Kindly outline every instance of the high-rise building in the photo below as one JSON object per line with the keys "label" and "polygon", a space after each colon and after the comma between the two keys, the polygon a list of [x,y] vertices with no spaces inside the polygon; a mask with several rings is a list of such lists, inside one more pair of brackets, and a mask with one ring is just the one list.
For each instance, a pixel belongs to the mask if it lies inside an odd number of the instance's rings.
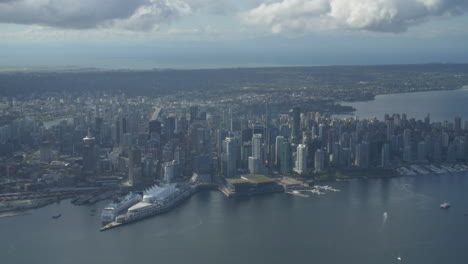
{"label": "high-rise building", "polygon": [[459,133],[461,130],[461,117],[457,116],[458,117],[455,117],[454,129],[456,133]]}
{"label": "high-rise building", "polygon": [[281,154],[281,147],[283,142],[287,142],[287,139],[285,137],[281,136],[277,136],[276,138],[275,147],[275,166],[280,166]]}
{"label": "high-rise building", "polygon": [[390,166],[390,147],[387,143],[382,146],[381,155],[381,167],[384,168],[389,168]]}
{"label": "high-rise building", "polygon": [[369,161],[370,157],[369,152],[369,144],[366,142],[362,142],[362,143],[357,145],[356,147],[355,164],[357,167],[362,168],[369,168]]}
{"label": "high-rise building", "polygon": [[403,145],[406,146],[411,146],[411,137],[412,131],[409,129],[404,129],[403,134]]}
{"label": "high-rise building", "polygon": [[388,119],[384,122],[386,122],[387,129],[386,134],[387,141],[391,141],[392,138],[394,133],[394,120],[392,119]]}
{"label": "high-rise building", "polygon": [[264,165],[263,145],[262,143],[263,139],[261,134],[254,134],[252,138],[252,155],[249,159],[249,170],[251,174],[263,174],[264,172]]}
{"label": "high-rise building", "polygon": [[308,169],[307,166],[308,150],[306,145],[302,144],[300,144],[297,146],[296,157],[296,164],[295,171],[300,174],[308,173],[307,172]]}
{"label": "high-rise building", "polygon": [[300,115],[300,108],[298,107],[294,107],[292,110],[292,115],[291,138],[291,142],[296,144],[300,142],[301,131],[300,126],[300,120],[301,122]]}
{"label": "high-rise building", "polygon": [[224,141],[225,159],[224,164],[225,162],[224,171],[224,176],[227,178],[232,178],[236,176],[237,172],[237,167],[238,147],[239,149],[238,143],[236,138],[232,137],[227,137]]}
{"label": "high-rise building", "polygon": [[96,171],[97,157],[97,153],[95,143],[95,138],[91,136],[89,129],[88,131],[88,135],[84,138],[83,139],[83,171],[86,175],[91,176],[95,176]]}
{"label": "high-rise building", "polygon": [[427,153],[426,149],[427,147],[425,142],[424,141],[420,141],[418,144],[417,151],[417,161],[421,163],[423,163],[427,162]]}
{"label": "high-rise building", "polygon": [[314,156],[314,162],[315,172],[320,172],[325,170],[325,151],[324,151],[321,149],[317,149]]}
{"label": "high-rise building", "polygon": [[176,168],[176,161],[171,161],[169,162],[165,162],[163,165],[164,174],[163,179],[165,183],[170,183],[174,182],[175,178]]}
{"label": "high-rise building", "polygon": [[280,170],[283,175],[290,174],[292,169],[292,157],[291,144],[287,141],[285,141],[281,143],[280,150]]}

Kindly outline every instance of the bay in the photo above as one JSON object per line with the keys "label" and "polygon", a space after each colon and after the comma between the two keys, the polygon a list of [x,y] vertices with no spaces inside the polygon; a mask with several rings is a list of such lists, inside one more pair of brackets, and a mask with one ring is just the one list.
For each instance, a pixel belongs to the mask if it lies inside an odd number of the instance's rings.
{"label": "bay", "polygon": [[[286,194],[277,194],[238,199],[228,199],[218,192],[212,191],[200,192],[181,205],[168,213],[104,232],[99,232],[100,223],[99,215],[90,215],[91,208],[99,211],[105,206],[106,202],[91,206],[74,206],[65,201],[32,211],[32,215],[0,219],[2,263],[138,263],[287,263],[299,262],[320,263],[397,263],[397,257],[401,256],[406,263],[465,263],[468,259],[468,217],[463,214],[468,211],[468,174],[449,174],[342,182],[334,182],[329,185],[342,191],[319,196],[311,195],[307,198]],[[440,210],[439,204],[448,200],[453,206],[448,210]],[[62,217],[55,220],[50,217],[60,212]]]}
{"label": "bay", "polygon": [[[380,95],[376,96],[374,100],[370,101],[350,102],[341,102],[341,104],[354,107],[357,110],[352,114],[360,119],[376,117],[380,120],[383,120],[385,114],[391,114],[396,113],[401,114],[406,113],[408,118],[423,119],[429,113],[432,121],[442,122],[446,120],[453,122],[455,116],[459,116],[468,121],[468,88],[463,89],[439,91],[404,93]],[[340,115],[337,117],[348,117],[351,115]]]}

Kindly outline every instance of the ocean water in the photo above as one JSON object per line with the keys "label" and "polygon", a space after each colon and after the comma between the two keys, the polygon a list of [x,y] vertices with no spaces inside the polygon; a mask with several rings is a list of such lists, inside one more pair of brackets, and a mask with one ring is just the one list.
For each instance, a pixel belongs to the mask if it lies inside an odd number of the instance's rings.
{"label": "ocean water", "polygon": [[[0,219],[0,252],[3,263],[114,263],[296,263],[468,263],[468,216],[464,216],[468,209],[468,174],[449,174],[383,179],[357,180],[330,183],[331,186],[342,191],[304,197],[287,194],[276,194],[230,200],[217,191],[200,192],[175,209],[165,214],[103,232],[99,232],[100,222],[99,215],[90,215],[90,209],[102,210],[106,202],[90,206],[72,206],[68,200],[35,210],[29,215]],[[444,201],[452,203],[452,208],[444,211],[438,207]],[[55,220],[50,217],[61,212],[62,217]],[[398,262],[397,256],[402,258],[403,262]]]}
{"label": "ocean water", "polygon": [[[453,122],[455,116],[459,116],[468,121],[468,88],[455,90],[445,91],[435,91],[379,95],[374,98],[376,100],[360,102],[342,102],[343,105],[351,106],[358,110],[352,115],[362,118],[368,118],[377,117],[381,121],[386,113],[390,114],[397,113],[401,114],[406,113],[408,118],[423,119],[429,113],[432,121],[437,121],[442,122],[446,120]],[[341,115],[338,117],[347,117],[350,115]]]}

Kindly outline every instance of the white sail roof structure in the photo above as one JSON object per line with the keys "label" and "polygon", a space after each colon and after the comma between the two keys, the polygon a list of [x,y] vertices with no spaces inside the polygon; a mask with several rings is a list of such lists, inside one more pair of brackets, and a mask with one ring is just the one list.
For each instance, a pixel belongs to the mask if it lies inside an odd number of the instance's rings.
{"label": "white sail roof structure", "polygon": [[164,187],[162,187],[155,185],[144,191],[143,196],[143,200],[144,202],[148,202],[150,203],[159,200],[163,200],[165,199],[177,191],[176,186],[175,184],[171,184]]}

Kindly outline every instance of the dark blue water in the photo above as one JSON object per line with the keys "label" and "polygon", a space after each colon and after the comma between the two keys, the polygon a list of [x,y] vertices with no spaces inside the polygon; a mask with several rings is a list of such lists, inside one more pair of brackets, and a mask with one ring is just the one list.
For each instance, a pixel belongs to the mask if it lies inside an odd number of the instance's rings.
{"label": "dark blue water", "polygon": [[431,116],[431,121],[442,121],[447,120],[453,122],[455,116],[459,116],[468,121],[468,89],[463,89],[447,91],[436,91],[394,94],[382,95],[376,96],[375,100],[362,102],[342,103],[344,105],[348,105],[354,107],[357,111],[353,114],[360,118],[366,118],[377,117],[381,121],[386,113],[390,114],[397,113],[401,114],[406,113],[408,118],[423,119],[429,113]]}
{"label": "dark blue water", "polygon": [[[398,263],[397,258],[400,254],[404,263],[468,263],[468,216],[463,216],[468,210],[468,174],[440,175],[330,183],[341,191],[320,196],[311,195],[307,198],[284,194],[278,194],[239,199],[227,199],[220,192],[208,191],[196,194],[185,203],[166,214],[104,232],[99,232],[99,216],[89,216],[90,209],[102,210],[105,202],[89,207],[76,207],[65,201],[32,211],[32,215],[0,219],[0,247],[1,263],[114,263],[345,263]],[[439,204],[448,200],[453,206],[448,210],[439,210]],[[50,217],[60,211],[62,218],[55,220]],[[382,215],[388,213],[387,219]]]}

